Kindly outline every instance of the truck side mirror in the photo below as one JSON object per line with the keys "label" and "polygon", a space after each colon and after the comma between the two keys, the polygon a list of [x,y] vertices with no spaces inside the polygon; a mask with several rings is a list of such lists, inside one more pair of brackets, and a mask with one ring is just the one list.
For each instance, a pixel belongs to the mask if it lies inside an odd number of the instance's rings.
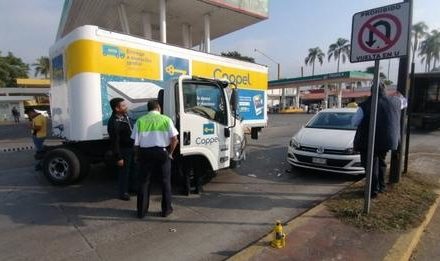
{"label": "truck side mirror", "polygon": [[227,139],[228,138],[231,136],[231,132],[229,128],[225,128],[224,131],[224,135]]}
{"label": "truck side mirror", "polygon": [[230,102],[231,111],[234,119],[233,120],[233,126],[231,126],[232,129],[234,126],[235,128],[238,115],[237,110],[237,102],[238,100],[237,95],[237,90],[235,87],[232,91]]}
{"label": "truck side mirror", "polygon": [[230,100],[231,106],[232,111],[236,112],[237,110],[238,95],[237,90],[235,87],[233,90],[232,88],[231,102]]}
{"label": "truck side mirror", "polygon": [[251,138],[254,139],[258,139],[258,134],[261,129],[262,128],[254,127],[252,128],[251,129]]}

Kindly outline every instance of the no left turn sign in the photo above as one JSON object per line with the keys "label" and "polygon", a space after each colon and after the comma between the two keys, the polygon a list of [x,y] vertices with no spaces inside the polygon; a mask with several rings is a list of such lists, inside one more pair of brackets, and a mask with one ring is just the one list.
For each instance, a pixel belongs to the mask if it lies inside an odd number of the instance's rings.
{"label": "no left turn sign", "polygon": [[353,17],[352,40],[350,62],[361,62],[375,60],[394,58],[407,55],[408,42],[409,12],[409,3],[400,3],[356,13]]}

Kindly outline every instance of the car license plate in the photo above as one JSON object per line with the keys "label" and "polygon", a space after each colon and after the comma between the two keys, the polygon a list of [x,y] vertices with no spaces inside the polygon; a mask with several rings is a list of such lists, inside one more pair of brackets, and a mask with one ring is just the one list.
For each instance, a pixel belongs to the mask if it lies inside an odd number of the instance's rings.
{"label": "car license plate", "polygon": [[318,164],[323,164],[323,165],[327,164],[327,160],[322,158],[313,158],[312,161],[313,163]]}

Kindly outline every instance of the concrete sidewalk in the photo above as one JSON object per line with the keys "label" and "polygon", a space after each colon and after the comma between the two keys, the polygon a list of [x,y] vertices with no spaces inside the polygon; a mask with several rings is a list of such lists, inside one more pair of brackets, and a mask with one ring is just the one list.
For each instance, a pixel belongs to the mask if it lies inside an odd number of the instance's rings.
{"label": "concrete sidewalk", "polygon": [[[354,260],[358,261],[363,260],[367,261],[374,260],[409,260],[410,257],[421,237],[423,232],[429,223],[437,207],[440,200],[438,198],[436,203],[428,213],[423,224],[416,228],[406,232],[383,233],[379,232],[366,232],[349,225],[343,223],[333,216],[322,203],[321,204],[288,223],[284,228],[285,233],[287,234],[285,247],[281,249],[275,249],[269,246],[270,242],[273,239],[272,232],[251,246],[243,250],[228,260],[240,261],[243,260],[263,261],[270,260]],[[429,254],[435,253],[435,248],[431,248]],[[438,244],[437,240],[434,244]]]}
{"label": "concrete sidewalk", "polygon": [[[326,260],[409,260],[421,240],[419,248],[413,256],[411,260],[438,260],[440,252],[438,246],[440,239],[440,210],[437,210],[440,198],[438,198],[425,216],[424,221],[419,227],[403,232],[384,233],[380,232],[367,232],[344,223],[337,219],[325,206],[324,202],[290,221],[283,227],[286,234],[286,246],[281,249],[275,249],[269,246],[273,236],[271,232],[254,244],[244,249],[229,259],[234,261],[249,260]],[[438,173],[435,167],[440,155],[423,155],[413,155],[410,169],[415,167],[429,174]],[[424,231],[431,231],[425,235]],[[436,174],[437,182],[439,179]]]}

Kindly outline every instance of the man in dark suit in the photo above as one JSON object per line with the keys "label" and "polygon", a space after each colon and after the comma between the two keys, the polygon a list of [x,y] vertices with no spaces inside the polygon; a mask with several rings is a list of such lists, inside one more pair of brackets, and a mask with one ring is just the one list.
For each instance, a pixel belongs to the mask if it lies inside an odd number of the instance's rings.
{"label": "man in dark suit", "polygon": [[[400,120],[401,110],[406,107],[406,100],[400,94],[400,97],[392,96],[387,96],[384,84],[382,82],[379,87],[376,130],[373,158],[372,178],[371,197],[373,198],[377,197],[378,193],[383,193],[386,189],[385,178],[385,174],[387,167],[385,160],[387,154],[389,150],[396,150],[400,141]],[[371,109],[371,95],[367,100],[360,104],[358,109],[353,119],[353,124],[358,126],[354,142],[354,149],[361,153],[361,162],[365,169],[367,164],[368,139],[369,135],[369,125]]]}

